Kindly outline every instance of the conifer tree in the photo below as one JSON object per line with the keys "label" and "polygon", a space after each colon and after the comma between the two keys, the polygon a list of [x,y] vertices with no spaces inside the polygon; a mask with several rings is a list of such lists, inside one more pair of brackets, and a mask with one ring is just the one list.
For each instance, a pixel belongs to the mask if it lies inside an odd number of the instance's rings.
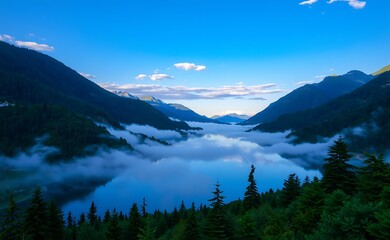
{"label": "conifer tree", "polygon": [[119,217],[117,212],[116,209],[114,209],[109,223],[108,226],[106,234],[106,238],[109,240],[121,240],[122,238],[122,231],[119,225]]}
{"label": "conifer tree", "polygon": [[3,221],[2,228],[1,226],[0,239],[3,240],[10,240],[19,239],[21,235],[20,229],[21,225],[21,220],[18,215],[17,212],[16,204],[14,200],[13,195],[14,194],[10,193],[9,198],[9,204],[7,210],[6,215]]}
{"label": "conifer tree", "polygon": [[55,240],[60,240],[64,238],[64,227],[65,225],[63,212],[62,212],[61,208],[59,208],[55,202],[51,201],[48,208],[48,239]]}
{"label": "conifer tree", "polygon": [[351,157],[348,150],[347,145],[341,137],[331,146],[328,151],[328,155],[329,157],[325,159],[325,163],[323,165],[323,174],[322,183],[327,193],[331,193],[338,188],[348,194],[353,194],[355,190],[355,184],[356,180],[354,170],[353,172],[354,167],[348,163]]}
{"label": "conifer tree", "polygon": [[78,221],[78,226],[80,226],[86,222],[86,218],[84,213],[81,213]]}
{"label": "conifer tree", "polygon": [[144,226],[141,230],[139,234],[138,235],[138,239],[141,240],[154,240],[155,238],[155,231],[157,230],[152,227],[151,219],[148,217]]}
{"label": "conifer tree", "polygon": [[144,197],[142,202],[141,211],[142,217],[145,218],[149,215],[148,214],[146,210],[147,205],[145,197]]}
{"label": "conifer tree", "polygon": [[359,190],[362,196],[363,200],[368,202],[379,201],[381,197],[380,195],[383,190],[384,186],[390,186],[390,164],[385,162],[384,155],[382,154],[377,156],[368,154],[366,155],[367,159],[363,161],[365,165],[359,169]]}
{"label": "conifer tree", "polygon": [[95,204],[94,201],[92,201],[89,211],[87,215],[88,220],[91,226],[95,226],[97,222],[97,209]]}
{"label": "conifer tree", "polygon": [[255,168],[254,165],[251,165],[251,170],[248,179],[249,184],[247,188],[244,196],[243,205],[245,210],[248,210],[254,208],[258,208],[260,205],[260,195],[258,192],[257,186],[254,177]]}
{"label": "conifer tree", "polygon": [[239,222],[240,228],[238,235],[239,235],[239,239],[248,240],[254,240],[258,239],[257,235],[256,234],[256,228],[254,220],[252,219],[250,215],[246,214],[241,218]]}
{"label": "conifer tree", "polygon": [[38,187],[34,190],[33,196],[31,202],[26,211],[24,222],[24,232],[25,236],[33,240],[43,240],[47,239],[47,203],[43,199],[41,189],[42,188]]}
{"label": "conifer tree", "polygon": [[143,220],[139,212],[138,206],[135,202],[130,209],[129,218],[129,223],[127,231],[128,238],[126,239],[133,240],[137,240],[138,238],[138,236],[143,225],[143,223],[142,225]]}
{"label": "conifer tree", "polygon": [[103,224],[104,222],[105,224],[109,222],[111,218],[111,215],[109,210],[106,210],[103,220]]}
{"label": "conifer tree", "polygon": [[67,228],[72,228],[75,223],[75,221],[72,215],[71,211],[69,211],[67,217]]}
{"label": "conifer tree", "polygon": [[188,240],[192,240],[201,239],[200,234],[198,221],[196,217],[196,211],[194,203],[192,203],[192,206],[190,210],[187,218],[185,223],[184,238],[184,239]]}
{"label": "conifer tree", "polygon": [[300,181],[298,177],[295,173],[288,175],[288,179],[284,180],[284,181],[281,198],[282,205],[286,207],[291,203],[299,196],[301,189],[300,185]]}
{"label": "conifer tree", "polygon": [[181,205],[179,211],[180,218],[182,219],[186,219],[187,215],[186,208],[183,200],[181,203]]}
{"label": "conifer tree", "polygon": [[205,235],[210,239],[230,239],[232,235],[232,229],[228,220],[227,214],[224,208],[225,204],[223,199],[226,198],[221,194],[223,193],[220,189],[220,185],[218,181],[215,186],[216,186],[214,193],[214,197],[209,200],[211,203],[211,209],[207,217],[207,224],[204,231]]}

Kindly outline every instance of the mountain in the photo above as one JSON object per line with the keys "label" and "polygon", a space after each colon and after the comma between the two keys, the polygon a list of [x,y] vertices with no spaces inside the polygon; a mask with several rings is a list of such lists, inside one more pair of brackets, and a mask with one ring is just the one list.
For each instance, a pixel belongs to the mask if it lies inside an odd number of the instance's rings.
{"label": "mountain", "polygon": [[119,96],[128,98],[136,100],[139,100],[139,98],[135,96],[132,95],[126,91],[113,91],[113,93]]}
{"label": "mountain", "polygon": [[390,143],[387,138],[390,134],[390,71],[387,71],[350,93],[337,98],[323,105],[313,109],[282,115],[274,121],[267,123],[262,123],[252,130],[271,132],[284,131],[290,129],[292,130],[291,136],[296,138],[295,142],[304,142],[302,141],[314,142],[318,141],[321,137],[330,137],[343,132],[351,143],[352,149],[367,149],[368,147],[375,146],[375,150],[383,151],[390,148]]}
{"label": "mountain", "polygon": [[0,41],[0,101],[9,101],[17,103],[29,104],[40,103],[52,104],[62,106],[74,112],[82,114],[100,122],[107,122],[113,125],[119,126],[119,122],[127,124],[133,123],[153,126],[160,129],[188,129],[189,127],[186,123],[173,121],[149,105],[142,101],[121,97],[103,89],[96,84],[80,75],[80,74],[51,57],[35,51],[22,48],[18,48],[7,43]]}
{"label": "mountain", "polygon": [[234,123],[234,124],[239,123],[246,120],[250,118],[250,116],[246,115],[240,115],[235,113],[231,113],[231,114],[224,115],[222,116],[216,115],[211,118],[220,122],[229,123],[229,124]]}
{"label": "mountain", "polygon": [[176,119],[182,121],[204,122],[205,123],[215,123],[222,124],[222,122],[203,116],[184,106],[180,104],[170,103],[171,104],[166,103],[161,100],[151,96],[146,96],[139,98],[144,101],[163,113],[170,118]]}
{"label": "mountain", "polygon": [[373,77],[357,70],[351,71],[344,75],[336,76],[329,76],[319,83],[313,84],[307,84],[295,90],[271,104],[267,108],[240,124],[245,125],[257,124],[265,122],[270,122],[276,119],[281,115],[314,108],[340,96],[348,93],[361,86],[371,80]]}
{"label": "mountain", "polygon": [[381,74],[387,71],[390,71],[390,65],[388,65],[379,70],[371,74],[371,75],[376,76]]}

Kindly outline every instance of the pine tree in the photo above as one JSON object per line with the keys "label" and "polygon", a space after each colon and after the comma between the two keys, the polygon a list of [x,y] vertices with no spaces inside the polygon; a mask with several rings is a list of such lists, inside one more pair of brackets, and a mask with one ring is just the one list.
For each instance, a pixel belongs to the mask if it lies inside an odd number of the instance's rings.
{"label": "pine tree", "polygon": [[145,197],[144,196],[141,208],[141,213],[143,218],[149,217],[148,216],[148,214],[146,210],[147,205]]}
{"label": "pine tree", "polygon": [[97,209],[95,204],[94,201],[92,201],[89,211],[87,215],[88,220],[91,226],[95,226],[97,222]]}
{"label": "pine tree", "polygon": [[198,221],[196,217],[196,211],[194,203],[193,203],[188,215],[188,216],[185,222],[184,237],[184,239],[189,240],[194,240],[201,239],[200,234]]}
{"label": "pine tree", "polygon": [[64,216],[62,210],[57,206],[55,202],[51,201],[48,208],[48,239],[55,240],[60,240],[64,238],[64,224],[65,226],[64,220]]}
{"label": "pine tree", "polygon": [[106,234],[106,238],[109,240],[120,240],[122,237],[122,231],[119,225],[119,217],[117,211],[116,213],[116,209],[114,209],[112,215],[110,222],[109,222]]}
{"label": "pine tree", "polygon": [[210,239],[230,239],[232,235],[232,229],[230,224],[228,220],[227,214],[224,208],[225,204],[223,199],[226,198],[221,194],[223,193],[220,189],[221,185],[217,181],[215,191],[213,192],[214,196],[213,198],[209,200],[211,203],[211,209],[207,217],[207,224],[204,232],[206,236]]}
{"label": "pine tree", "polygon": [[107,224],[110,220],[111,219],[111,215],[109,210],[106,210],[103,220],[103,223]]}
{"label": "pine tree", "polygon": [[346,144],[340,136],[335,142],[329,149],[328,154],[329,157],[325,159],[325,163],[323,165],[323,174],[322,183],[327,193],[331,193],[338,188],[348,194],[353,194],[355,190],[355,184],[356,180],[354,170],[353,172],[354,167],[350,164],[348,162],[352,156],[350,155]]}
{"label": "pine tree", "polygon": [[136,203],[134,203],[131,208],[130,210],[129,217],[129,223],[127,231],[128,238],[127,239],[131,240],[135,240],[137,239],[143,225],[143,223],[142,225],[143,220],[139,212],[138,207]]}
{"label": "pine tree", "polygon": [[365,165],[359,169],[359,175],[360,179],[358,187],[364,201],[371,202],[375,201],[379,201],[381,197],[380,195],[383,190],[384,186],[390,186],[390,164],[385,162],[384,155],[382,154],[377,156],[368,154],[366,155],[367,159],[363,161]]}
{"label": "pine tree", "polygon": [[40,187],[37,187],[34,191],[32,199],[30,204],[26,211],[26,214],[24,220],[24,231],[25,235],[33,240],[43,240],[47,239],[47,203],[43,199]]}
{"label": "pine tree", "polygon": [[72,215],[71,211],[68,212],[67,221],[67,228],[72,228],[75,223],[75,221]]}
{"label": "pine tree", "polygon": [[179,211],[180,218],[182,219],[186,219],[187,215],[186,208],[183,200],[181,203],[181,205]]}
{"label": "pine tree", "polygon": [[138,239],[141,240],[154,240],[155,238],[155,233],[156,229],[153,228],[152,225],[150,218],[149,217],[146,219],[146,223],[138,235]]}
{"label": "pine tree", "polygon": [[297,175],[295,173],[289,175],[287,180],[284,180],[283,188],[282,190],[281,199],[282,205],[286,207],[291,203],[299,196],[301,189],[300,185],[300,181]]}
{"label": "pine tree", "polygon": [[251,165],[251,170],[248,179],[249,184],[247,188],[244,196],[243,205],[245,210],[248,210],[254,208],[258,208],[260,205],[260,195],[258,192],[257,186],[254,177],[255,168],[254,165]]}
{"label": "pine tree", "polygon": [[21,235],[20,230],[21,224],[20,219],[17,213],[16,203],[15,203],[12,192],[11,194],[10,192],[9,199],[9,203],[6,214],[5,218],[4,218],[0,234],[0,239],[3,240],[10,240],[19,239]]}
{"label": "pine tree", "polygon": [[250,215],[246,214],[241,218],[239,222],[240,227],[239,234],[239,238],[237,239],[250,240],[255,240],[259,238],[256,235],[256,228],[254,220],[252,219]]}
{"label": "pine tree", "polygon": [[80,226],[86,222],[86,218],[84,213],[81,213],[78,221],[78,226]]}

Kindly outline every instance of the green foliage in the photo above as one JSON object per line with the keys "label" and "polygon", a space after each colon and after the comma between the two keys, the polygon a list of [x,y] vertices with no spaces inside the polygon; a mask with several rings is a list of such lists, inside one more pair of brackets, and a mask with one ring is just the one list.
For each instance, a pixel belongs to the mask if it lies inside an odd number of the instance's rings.
{"label": "green foliage", "polygon": [[78,73],[56,60],[48,56],[38,52],[22,48],[18,48],[0,41],[0,100],[4,99],[18,103],[51,104],[62,106],[73,112],[78,113],[91,118],[97,121],[110,124],[119,128],[119,121],[128,124],[134,123],[151,125],[159,129],[191,129],[186,123],[173,121],[160,112],[145,102],[117,96],[117,95],[103,89],[96,84],[83,77]]}
{"label": "green foliage", "polygon": [[4,107],[0,108],[0,154],[10,156],[16,155],[19,151],[25,151],[30,147],[34,145],[37,138],[42,138],[43,144],[57,148],[61,151],[51,153],[48,160],[52,161],[60,159],[69,159],[75,156],[82,156],[94,154],[98,146],[105,146],[118,148],[123,147],[130,149],[132,148],[126,141],[113,138],[104,127],[98,126],[90,120],[80,115],[75,114],[61,107],[56,107],[48,105],[35,105],[29,106],[17,105],[12,107]]}
{"label": "green foliage", "polygon": [[329,213],[325,212],[321,217],[321,220],[318,227],[312,236],[313,239],[333,239],[337,240],[348,239],[373,239],[373,236],[369,233],[368,228],[369,225],[375,222],[374,214],[381,208],[381,204],[371,204],[373,203],[365,204],[361,203],[357,198],[352,198],[351,200],[347,201],[343,207],[338,211],[333,213]]}
{"label": "green foliage", "polygon": [[258,239],[257,233],[254,220],[253,220],[251,215],[247,214],[246,214],[241,218],[239,220],[239,224],[238,239],[247,240],[254,240]]}
{"label": "green foliage", "polygon": [[207,217],[207,224],[204,230],[204,234],[207,239],[230,239],[232,236],[232,227],[230,223],[228,218],[228,214],[226,213],[224,208],[225,204],[223,199],[226,198],[221,194],[223,193],[220,189],[220,185],[218,181],[215,186],[216,186],[215,190],[213,193],[214,197],[209,200],[210,202],[211,209]]}
{"label": "green foliage", "polygon": [[146,222],[144,226],[141,230],[138,236],[138,239],[141,240],[154,240],[155,238],[155,231],[157,230],[152,227],[151,219],[148,217],[147,216]]}
{"label": "green foliage", "polygon": [[32,198],[31,202],[29,206],[26,211],[24,219],[24,233],[28,239],[37,240],[43,240],[47,239],[48,221],[47,207],[47,203],[43,199],[41,188],[37,187],[34,192]]}
{"label": "green foliage", "polygon": [[64,239],[64,229],[65,227],[64,216],[62,211],[53,200],[49,203],[48,210],[48,234],[47,232],[48,239],[53,240],[60,240]]}
{"label": "green foliage", "polygon": [[281,198],[282,205],[286,207],[296,199],[299,195],[301,191],[300,182],[300,181],[297,175],[295,174],[290,174],[288,177],[288,179],[284,181]]}
{"label": "green foliage", "polygon": [[386,240],[390,239],[390,208],[387,208],[375,214],[375,219],[376,221],[368,225],[368,231],[371,235],[377,239],[381,239]]}
{"label": "green foliage", "polygon": [[364,161],[364,165],[359,170],[359,190],[362,197],[364,201],[370,202],[375,201],[379,201],[381,197],[380,195],[383,190],[384,186],[390,186],[390,164],[385,162],[383,154],[377,156],[368,154],[366,155],[367,159]]}
{"label": "green foliage", "polygon": [[244,196],[243,205],[245,210],[248,210],[252,208],[256,208],[260,206],[260,195],[257,188],[256,181],[254,178],[255,167],[252,164],[251,166],[251,170],[248,179],[249,184],[247,188]]}
{"label": "green foliage", "polygon": [[96,226],[97,220],[97,209],[95,204],[94,201],[92,201],[89,211],[87,215],[87,218],[91,226]]}
{"label": "green foliage", "polygon": [[356,180],[354,170],[353,172],[354,167],[348,163],[351,157],[348,149],[346,144],[341,137],[328,149],[328,158],[326,158],[323,167],[323,176],[322,183],[327,193],[331,193],[336,190],[339,189],[343,191],[348,194],[353,194],[355,190],[355,186]]}
{"label": "green foliage", "polygon": [[21,229],[21,220],[17,212],[17,210],[15,202],[12,193],[10,193],[9,198],[9,203],[6,214],[3,221],[2,225],[0,229],[0,240],[10,240],[19,239],[21,236],[20,227]]}
{"label": "green foliage", "polygon": [[113,213],[107,228],[106,237],[107,240],[121,240],[122,236],[122,230],[119,224],[118,214],[116,210],[114,209]]}
{"label": "green foliage", "polygon": [[141,230],[143,226],[143,220],[139,212],[138,207],[136,203],[134,203],[131,208],[130,210],[129,217],[129,222],[127,230],[127,239],[130,240],[134,240],[138,239],[138,235],[139,235]]}
{"label": "green foliage", "polygon": [[187,218],[185,222],[184,237],[185,240],[193,240],[200,239],[200,230],[198,221],[196,215],[196,210],[194,204],[193,204],[191,210],[190,208],[189,213]]}

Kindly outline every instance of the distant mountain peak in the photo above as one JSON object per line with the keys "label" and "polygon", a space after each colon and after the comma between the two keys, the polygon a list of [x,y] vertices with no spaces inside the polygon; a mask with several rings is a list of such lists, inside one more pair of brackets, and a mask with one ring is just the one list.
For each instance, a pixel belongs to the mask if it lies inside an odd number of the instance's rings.
{"label": "distant mountain peak", "polygon": [[165,104],[165,102],[152,96],[142,96],[140,99],[144,101],[152,102],[160,104]]}
{"label": "distant mountain peak", "polygon": [[125,91],[113,91],[113,93],[119,96],[128,98],[132,99],[139,100],[139,98],[130,94],[129,92]]}

